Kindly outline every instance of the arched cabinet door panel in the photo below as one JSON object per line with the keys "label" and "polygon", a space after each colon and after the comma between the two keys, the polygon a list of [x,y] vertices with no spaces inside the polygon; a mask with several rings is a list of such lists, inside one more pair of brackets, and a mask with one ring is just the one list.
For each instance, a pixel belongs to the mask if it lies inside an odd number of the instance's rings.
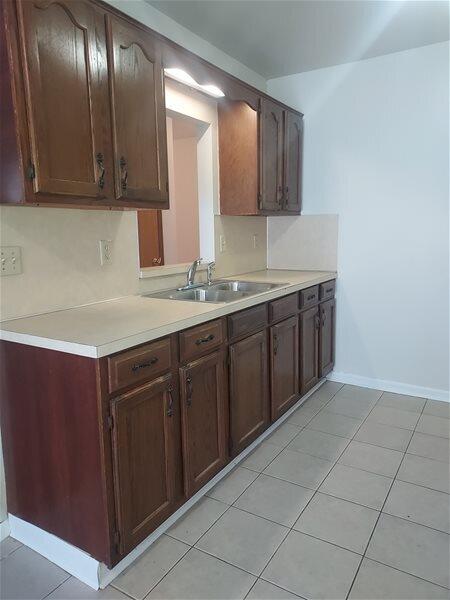
{"label": "arched cabinet door panel", "polygon": [[105,28],[100,14],[94,6],[81,0],[76,2],[65,0],[26,0],[17,3],[20,49],[24,75],[26,114],[26,125],[30,146],[30,165],[25,165],[27,177],[32,180],[33,201],[39,201],[39,195],[46,195],[45,201],[66,202],[76,197],[82,199],[103,199],[111,195],[113,181],[109,129],[109,105],[107,75]]}
{"label": "arched cabinet door panel", "polygon": [[283,207],[284,211],[292,212],[298,214],[301,212],[302,174],[303,134],[303,119],[300,115],[286,110],[284,124],[284,139],[285,143],[284,158],[284,202]]}
{"label": "arched cabinet door panel", "polygon": [[264,98],[261,103],[260,136],[260,199],[259,208],[263,211],[280,211],[282,207],[283,193],[283,108],[279,105]]}
{"label": "arched cabinet door panel", "polygon": [[114,163],[116,178],[115,196],[117,200],[126,201],[148,202],[149,207],[168,208],[168,178],[166,124],[164,96],[164,79],[161,61],[161,48],[143,30],[108,14],[107,27],[111,101]]}

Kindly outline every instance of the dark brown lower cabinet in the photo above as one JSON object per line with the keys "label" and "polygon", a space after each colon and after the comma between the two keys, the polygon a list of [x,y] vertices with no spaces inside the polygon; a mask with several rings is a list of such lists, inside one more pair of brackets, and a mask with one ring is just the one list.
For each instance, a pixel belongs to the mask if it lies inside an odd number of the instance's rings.
{"label": "dark brown lower cabinet", "polygon": [[334,299],[323,302],[320,306],[320,332],[319,355],[319,377],[323,377],[329,373],[333,368],[334,364],[335,346],[335,310],[336,304]]}
{"label": "dark brown lower cabinet", "polygon": [[300,333],[299,337],[300,373],[300,394],[303,395],[315,386],[319,380],[319,333],[320,329],[319,310],[319,306],[315,306],[300,313],[299,319]]}
{"label": "dark brown lower cabinet", "polygon": [[298,374],[299,370],[298,351],[299,344],[298,327],[298,317],[294,316],[270,327],[270,371],[271,405],[271,416],[272,422],[279,417],[298,399],[299,385]]}
{"label": "dark brown lower cabinet", "polygon": [[120,551],[124,555],[151,533],[155,528],[173,512],[175,499],[177,464],[177,439],[179,435],[179,404],[172,374],[159,378],[144,386],[112,400],[111,409],[113,420],[112,438],[113,448],[114,482],[117,511]]}
{"label": "dark brown lower cabinet", "polygon": [[218,351],[190,363],[180,369],[181,392],[182,432],[184,475],[185,493],[188,498],[199,489],[221,469],[228,461],[227,442],[227,426],[226,422],[227,408],[226,404],[227,390],[227,385],[225,373],[225,355],[223,351]]}
{"label": "dark brown lower cabinet", "polygon": [[270,417],[269,403],[268,353],[267,332],[265,328],[264,330],[231,345],[229,349],[230,355],[230,448],[232,456],[237,455],[264,431],[268,426]]}

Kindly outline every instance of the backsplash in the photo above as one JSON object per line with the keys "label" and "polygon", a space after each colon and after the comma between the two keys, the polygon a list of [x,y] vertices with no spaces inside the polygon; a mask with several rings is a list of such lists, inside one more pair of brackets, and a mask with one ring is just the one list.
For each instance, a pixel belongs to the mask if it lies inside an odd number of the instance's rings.
{"label": "backsplash", "polygon": [[[22,247],[23,274],[0,278],[0,315],[2,320],[65,308],[142,292],[168,288],[184,284],[184,275],[139,280],[138,249],[136,211],[108,211],[2,206],[0,210],[0,243],[4,246],[12,245]],[[267,242],[266,217],[231,217],[215,216],[215,224],[217,276],[230,275],[267,268]],[[99,257],[99,240],[113,240],[112,251],[113,259],[110,265],[101,267]],[[226,252],[219,253],[219,235],[224,235],[226,239]],[[253,248],[253,234],[257,234],[257,249]]]}

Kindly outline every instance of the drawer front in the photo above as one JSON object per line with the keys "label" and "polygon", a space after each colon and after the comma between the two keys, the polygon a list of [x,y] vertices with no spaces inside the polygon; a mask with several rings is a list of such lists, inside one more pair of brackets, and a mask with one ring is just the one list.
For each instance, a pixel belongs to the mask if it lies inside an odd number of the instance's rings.
{"label": "drawer front", "polygon": [[228,326],[230,339],[236,339],[255,332],[267,325],[268,321],[267,304],[262,304],[257,306],[247,309],[231,315],[228,318]]}
{"label": "drawer front", "polygon": [[180,343],[180,362],[189,361],[206,353],[210,350],[216,348],[224,343],[225,339],[224,326],[224,322],[220,319],[197,326],[185,331],[181,332],[179,337]]}
{"label": "drawer front", "polygon": [[335,294],[335,284],[336,286],[335,280],[331,280],[329,281],[324,283],[320,285],[320,301],[326,300],[334,298]]}
{"label": "drawer front", "polygon": [[108,358],[109,386],[110,393],[134,384],[139,384],[143,382],[154,378],[171,369],[171,342],[170,338],[165,338]]}
{"label": "drawer front", "polygon": [[311,307],[315,305],[319,302],[319,287],[320,286],[316,285],[300,291],[299,296],[300,308],[305,309]]}
{"label": "drawer front", "polygon": [[277,321],[290,316],[296,314],[298,307],[298,303],[297,294],[295,293],[284,297],[280,298],[269,303],[269,321],[272,322]]}

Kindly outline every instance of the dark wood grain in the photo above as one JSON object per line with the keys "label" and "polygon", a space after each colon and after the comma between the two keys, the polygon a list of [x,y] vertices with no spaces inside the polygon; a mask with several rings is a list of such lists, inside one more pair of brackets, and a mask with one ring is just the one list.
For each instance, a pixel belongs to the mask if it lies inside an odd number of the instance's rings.
{"label": "dark wood grain", "polygon": [[328,300],[333,298],[335,294],[335,288],[336,284],[335,280],[331,280],[329,281],[324,283],[320,285],[319,295],[320,299],[320,301]]}
{"label": "dark wood grain", "polygon": [[296,314],[298,310],[298,297],[297,292],[280,298],[269,303],[269,322],[273,323],[280,320],[290,316]]}
{"label": "dark wood grain", "polygon": [[300,340],[299,347],[300,369],[299,373],[300,383],[300,393],[303,395],[315,386],[319,379],[319,332],[320,326],[319,311],[319,307],[317,306],[305,310],[300,313],[299,320],[299,328]]}
{"label": "dark wood grain", "polygon": [[229,350],[230,356],[230,430],[231,453],[235,457],[267,428],[270,419],[269,400],[268,353],[267,330],[264,330],[231,345]]}
{"label": "dark wood grain", "polygon": [[228,320],[228,331],[230,340],[235,340],[259,330],[266,326],[268,322],[268,309],[267,304],[261,304],[254,307],[229,315]]}
{"label": "dark wood grain", "polygon": [[329,373],[334,367],[335,353],[335,310],[336,304],[334,298],[320,304],[320,332],[319,355],[319,376],[323,377]]}
{"label": "dark wood grain", "polygon": [[153,531],[157,526],[173,512],[175,501],[176,453],[176,438],[178,433],[173,416],[179,409],[179,403],[170,373],[136,390],[112,400],[114,467],[116,500],[120,538],[119,543],[120,553],[126,554]]}
{"label": "dark wood grain", "polygon": [[55,535],[84,550],[105,563],[110,564],[110,546],[108,518],[104,503],[107,489],[105,467],[102,457],[99,421],[101,417],[97,392],[97,361],[89,358],[2,341],[0,345],[1,357],[1,395],[1,421],[8,507],[10,513]]}
{"label": "dark wood grain", "polygon": [[183,453],[185,492],[187,497],[191,496],[219,471],[228,462],[228,454],[226,441],[227,429],[226,421],[227,417],[225,366],[225,355],[223,351],[216,351],[185,366],[180,369]]}
{"label": "dark wood grain", "polygon": [[284,152],[283,139],[283,110],[280,105],[272,101],[264,99],[262,103],[260,139],[260,186],[261,200],[260,209],[264,211],[277,212],[282,209],[283,191],[283,156]]}
{"label": "dark wood grain", "polygon": [[319,301],[319,286],[314,286],[301,290],[299,293],[299,304],[301,309],[305,309],[316,305]]}
{"label": "dark wood grain", "polygon": [[186,330],[180,333],[179,337],[180,351],[180,362],[184,362],[192,360],[208,353],[224,343],[226,339],[225,326],[225,321],[221,318]]}
{"label": "dark wood grain", "polygon": [[271,399],[271,416],[272,422],[276,420],[298,400],[299,388],[299,352],[298,317],[294,316],[270,327],[270,377]]}
{"label": "dark wood grain", "polygon": [[302,173],[303,151],[303,117],[289,110],[284,110],[284,195],[283,210],[290,213],[300,214],[302,201]]}
{"label": "dark wood grain", "polygon": [[161,210],[150,209],[148,210],[140,210],[137,215],[138,227],[138,237],[140,265],[141,268],[162,266],[164,265],[164,249],[163,238],[162,215]]}

